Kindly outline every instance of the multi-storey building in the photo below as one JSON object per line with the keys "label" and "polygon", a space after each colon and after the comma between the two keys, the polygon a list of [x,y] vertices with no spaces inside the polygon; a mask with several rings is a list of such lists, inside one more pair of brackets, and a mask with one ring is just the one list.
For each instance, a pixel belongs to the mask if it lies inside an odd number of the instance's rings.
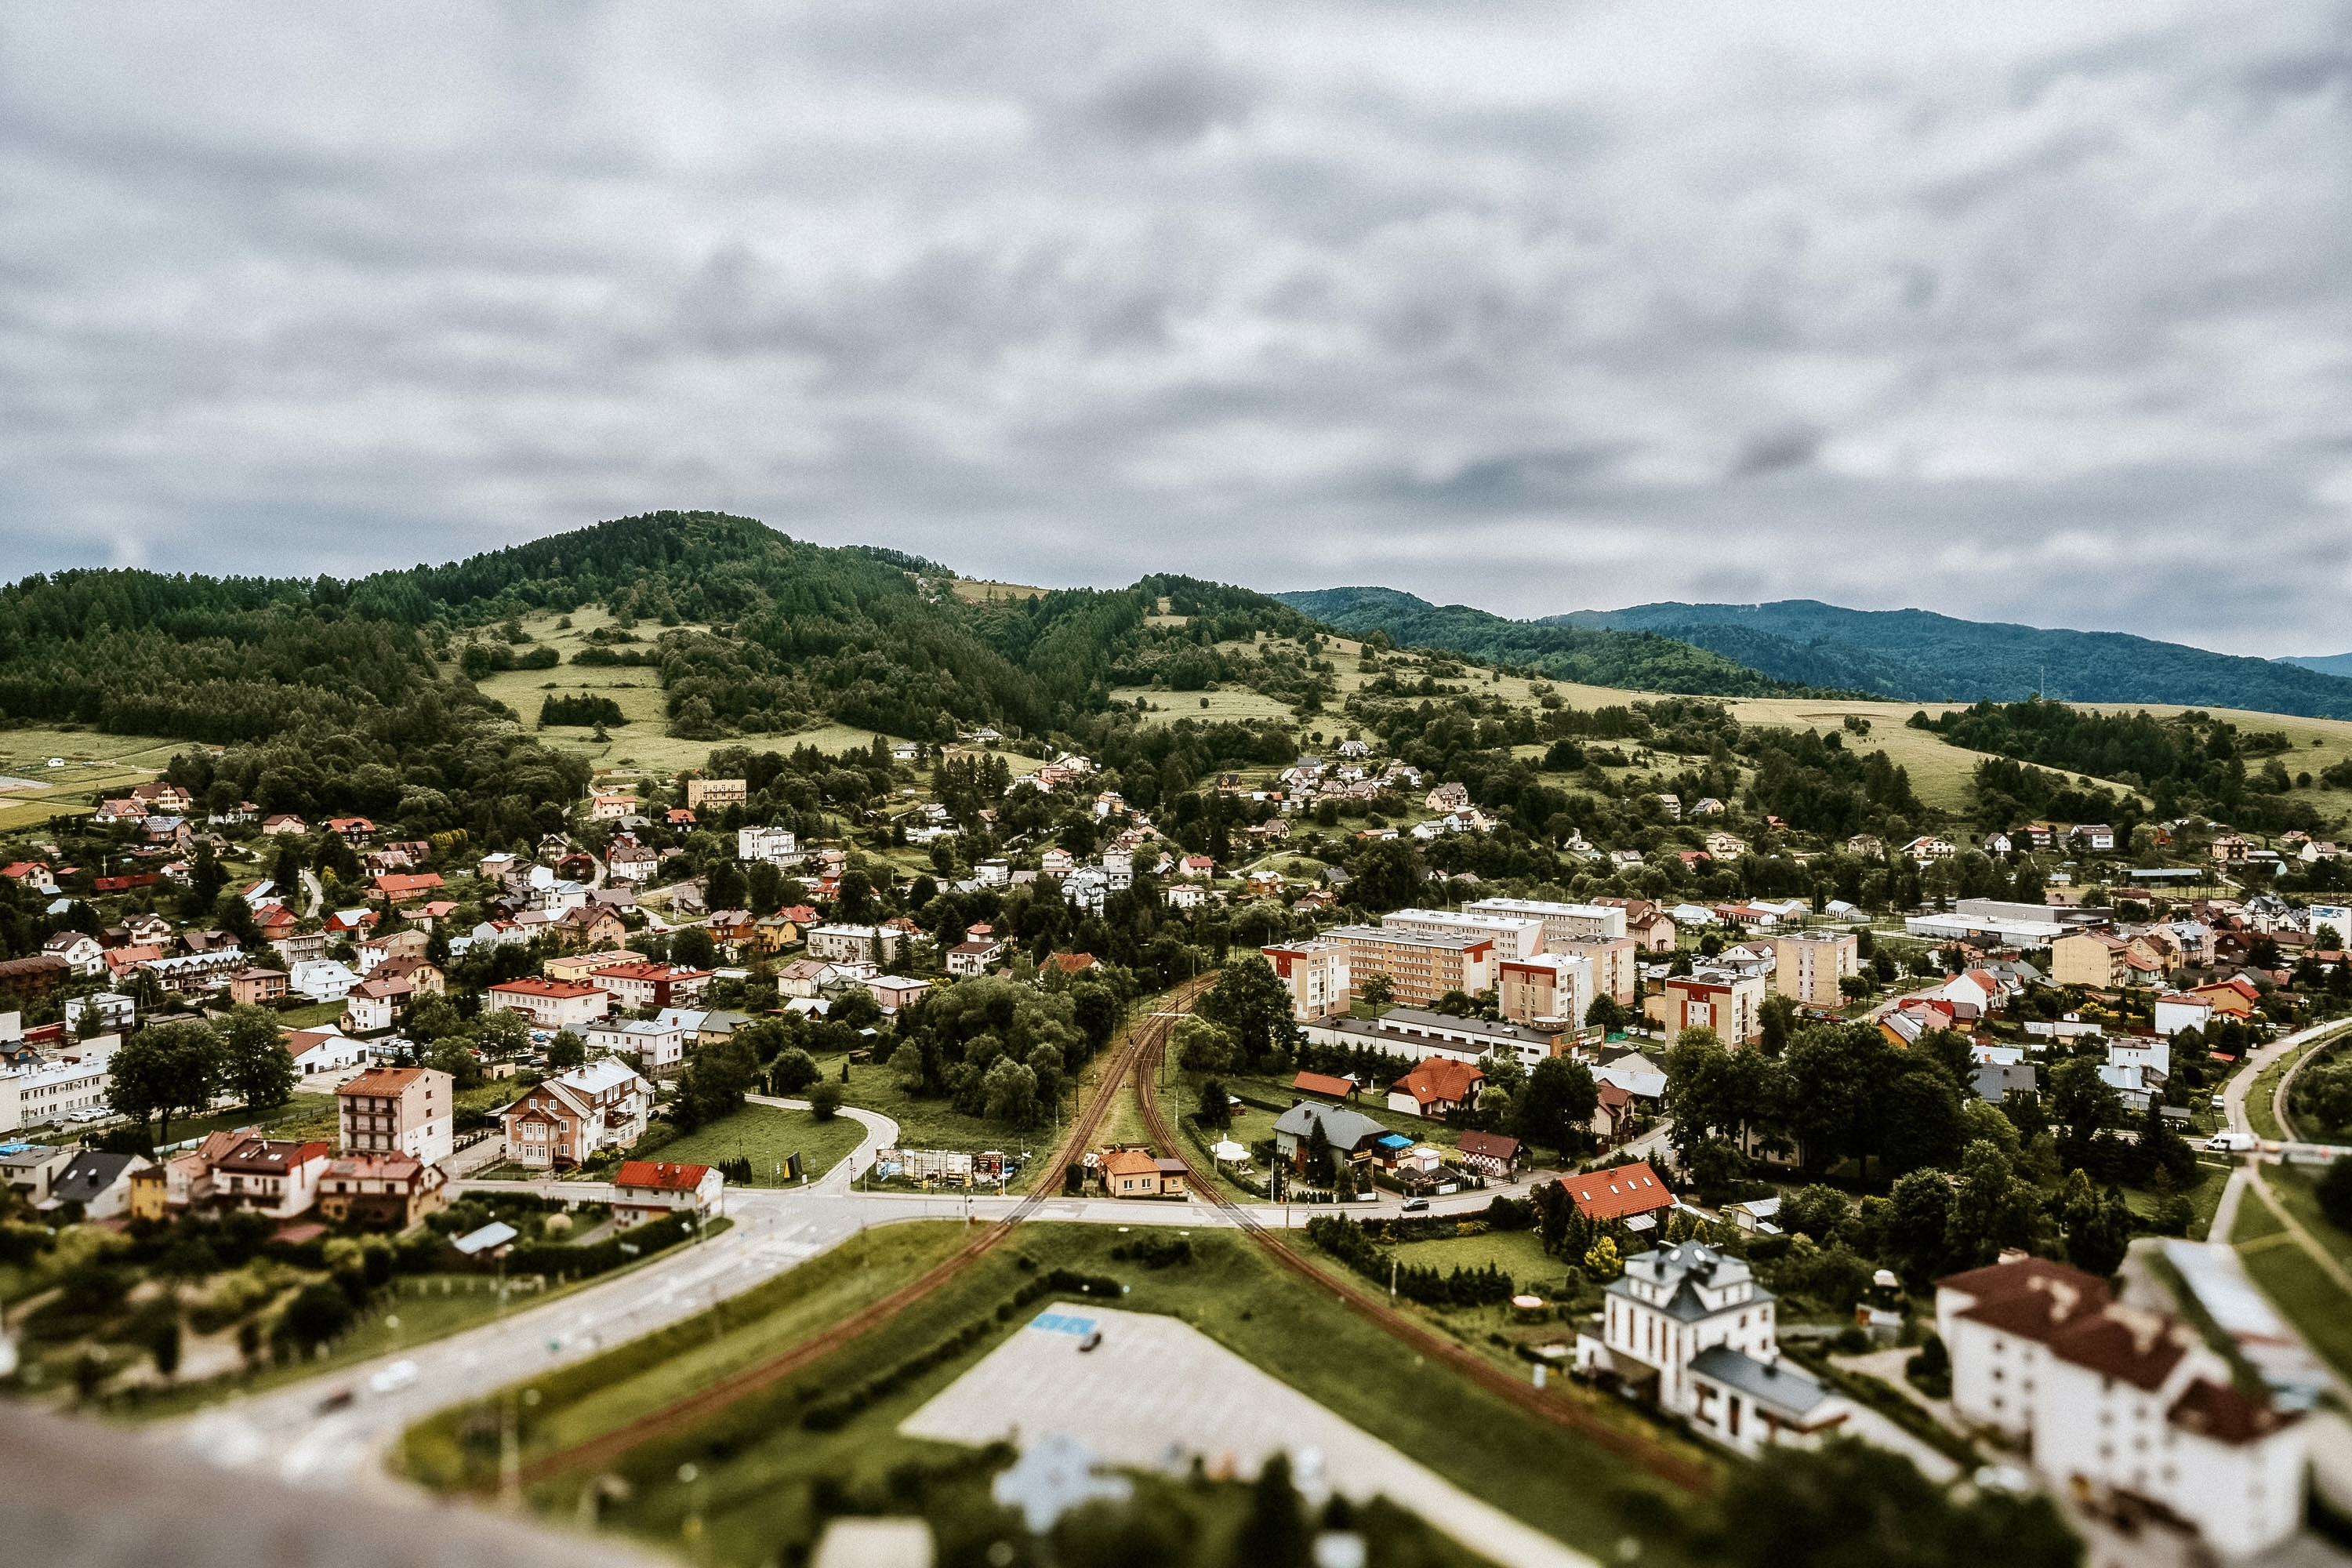
{"label": "multi-storey building", "polygon": [[696,1006],[713,972],[640,959],[598,969],[591,975],[589,983],[607,992],[620,1006],[632,1009]]}
{"label": "multi-storey building", "polygon": [[1594,994],[1607,995],[1619,1004],[1630,1007],[1637,1005],[1642,991],[1639,966],[1641,948],[1639,942],[1631,937],[1613,938],[1574,938],[1553,944],[1553,952],[1585,956],[1592,964]]}
{"label": "multi-storey building", "polygon": [[1687,1028],[1711,1028],[1727,1047],[1738,1047],[1761,1037],[1760,1008],[1765,994],[1765,981],[1761,975],[1743,975],[1722,970],[1700,970],[1689,975],[1669,977],[1661,994],[1649,1000],[1650,1010],[1672,1037]]}
{"label": "multi-storey building", "polygon": [[1774,965],[1770,981],[1770,990],[1809,1006],[1834,1009],[1844,1003],[1839,982],[1860,972],[1858,936],[1849,932],[1803,931],[1772,938]]}
{"label": "multi-storey building", "polygon": [[606,1015],[612,1003],[612,993],[600,985],[583,983],[569,983],[528,976],[490,985],[486,992],[486,1005],[492,1011],[519,1012],[541,1028],[583,1030]]}
{"label": "multi-storey building", "polygon": [[1508,919],[1533,919],[1542,921],[1545,947],[1580,939],[1615,940],[1628,935],[1625,910],[1595,903],[1580,903],[1489,897],[1464,904],[1464,914]]}
{"label": "multi-storey building", "polygon": [[523,1165],[560,1169],[576,1165],[604,1148],[627,1148],[644,1132],[653,1102],[652,1086],[618,1060],[593,1061],[541,1083],[509,1106],[504,1118],[508,1159]]}
{"label": "multi-storey building", "polygon": [[810,959],[835,962],[861,962],[886,964],[895,962],[898,956],[901,933],[892,927],[853,924],[830,924],[813,927],[806,934],[806,953]]}
{"label": "multi-storey building", "polygon": [[1268,946],[1260,950],[1290,994],[1294,1018],[1304,1022],[1346,1012],[1351,1002],[1349,951],[1346,942],[1315,940]]}
{"label": "multi-storey building", "polygon": [[1533,918],[1422,909],[1405,909],[1382,916],[1381,928],[1437,935],[1486,936],[1494,940],[1497,960],[1530,957],[1546,950],[1546,921]]}
{"label": "multi-storey building", "polygon": [[693,778],[687,782],[687,808],[698,813],[706,808],[746,805],[748,801],[748,784],[745,779],[713,779]]}
{"label": "multi-storey building", "polygon": [[2260,1552],[2294,1532],[2302,1520],[2306,1436],[2296,1417],[2233,1384],[2230,1365],[2186,1324],[2162,1312],[2116,1302],[2103,1279],[2053,1262],[2019,1258],[1938,1280],[1937,1321],[1951,1356],[1954,1410],[2029,1446],[2034,1466],[2053,1482],[2085,1495],[2150,1501],[2198,1528],[2210,1546],[2232,1558]]}
{"label": "multi-storey building", "polygon": [[1346,944],[1351,988],[1360,995],[1368,978],[1377,973],[1390,978],[1394,1002],[1406,1006],[1423,1006],[1455,990],[1473,996],[1492,985],[1496,942],[1490,934],[1441,935],[1391,928],[1339,927],[1327,933],[1327,939]]}
{"label": "multi-storey building", "polygon": [[437,1163],[452,1152],[454,1138],[454,1081],[450,1074],[432,1068],[374,1068],[350,1080],[338,1089],[341,1152],[348,1153],[386,1151],[404,1152],[429,1165]]}
{"label": "multi-storey building", "polygon": [[1502,1017],[1515,1022],[1575,1028],[1582,1026],[1594,996],[1594,965],[1590,955],[1583,952],[1553,952],[1517,960],[1504,959],[1497,965],[1497,1002]]}

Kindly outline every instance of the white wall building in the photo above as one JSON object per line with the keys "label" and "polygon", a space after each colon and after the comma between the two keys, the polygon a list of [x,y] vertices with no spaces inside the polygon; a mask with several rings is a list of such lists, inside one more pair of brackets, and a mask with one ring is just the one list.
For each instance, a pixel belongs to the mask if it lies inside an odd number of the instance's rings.
{"label": "white wall building", "polygon": [[2293,1534],[2302,1522],[2306,1438],[2298,1419],[2234,1388],[2229,1364],[2184,1323],[2163,1313],[2113,1301],[2105,1280],[2047,1260],[2024,1258],[1951,1276],[1937,1282],[1937,1321],[1951,1357],[1955,1410],[2031,1446],[2033,1463],[2053,1484],[2153,1500],[2199,1528],[2210,1546],[2231,1557],[2261,1551]]}
{"label": "white wall building", "polygon": [[1464,914],[1514,919],[1535,919],[1544,922],[1544,950],[1554,943],[1579,938],[1620,939],[1627,934],[1624,909],[1601,905],[1489,897],[1464,904]]}
{"label": "white wall building", "polygon": [[296,963],[289,973],[289,989],[317,1003],[339,1002],[346,999],[352,988],[361,982],[361,975],[336,960],[316,959]]}
{"label": "white wall building", "polygon": [[670,1076],[682,1068],[686,1045],[692,1037],[679,1026],[655,1020],[592,1025],[583,1036],[588,1047],[635,1060],[639,1072],[656,1078]]}
{"label": "white wall building", "polygon": [[1403,909],[1384,915],[1381,921],[1382,928],[1438,936],[1484,936],[1493,939],[1496,960],[1525,959],[1546,951],[1546,922],[1535,918],[1422,909]]}
{"label": "white wall building", "polygon": [[1612,1377],[1642,1396],[1686,1417],[1701,1432],[1746,1454],[1781,1443],[1810,1444],[1847,1419],[1850,1408],[1826,1384],[1778,1355],[1774,1295],[1757,1283],[1746,1261],[1688,1241],[1627,1259],[1624,1275],[1606,1289],[1600,1337],[1580,1332],[1576,1352],[1580,1371]]}

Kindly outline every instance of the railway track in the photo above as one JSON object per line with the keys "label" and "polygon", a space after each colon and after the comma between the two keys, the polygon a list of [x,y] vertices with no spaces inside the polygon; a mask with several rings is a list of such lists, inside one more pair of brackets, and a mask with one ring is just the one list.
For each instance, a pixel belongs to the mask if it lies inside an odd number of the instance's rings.
{"label": "railway track", "polygon": [[1498,1368],[1452,1339],[1389,1305],[1377,1292],[1315,1267],[1290,1244],[1287,1233],[1265,1226],[1250,1208],[1226,1196],[1202,1168],[1189,1143],[1171,1127],[1157,1101],[1156,1057],[1132,1077],[1146,1123],[1156,1141],[1173,1150],[1188,1169],[1192,1184],[1283,1267],[1337,1295],[1342,1303],[1426,1358],[1447,1364],[1501,1398],[1551,1423],[1569,1427],[1674,1485],[1693,1492],[1712,1492],[1716,1480],[1704,1469],[1633,1433],[1626,1432],[1562,1399],[1549,1396]]}
{"label": "railway track", "polygon": [[[1139,1019],[1103,1075],[1097,1092],[1015,1208],[922,1276],[842,1320],[805,1342],[733,1373],[681,1400],[581,1444],[536,1459],[520,1467],[520,1482],[526,1486],[570,1472],[607,1465],[637,1446],[685,1431],[738,1400],[776,1384],[901,1313],[982,1258],[1060,1192],[1068,1165],[1090,1145],[1118,1095],[1133,1081],[1139,1062],[1158,1063],[1175,1016],[1192,1006],[1214,980],[1214,974],[1196,978],[1171,993],[1160,1011]],[[1139,1099],[1148,1111],[1154,1103],[1147,1094]]]}

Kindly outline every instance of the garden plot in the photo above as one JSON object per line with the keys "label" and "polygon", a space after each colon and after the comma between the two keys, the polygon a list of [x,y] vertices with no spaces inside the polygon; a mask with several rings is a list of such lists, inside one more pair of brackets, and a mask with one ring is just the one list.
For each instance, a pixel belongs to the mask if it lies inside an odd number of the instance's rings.
{"label": "garden plot", "polygon": [[[1486,1504],[1260,1370],[1188,1324],[1171,1318],[1063,1304],[1048,1308],[900,1425],[905,1436],[972,1445],[1063,1434],[1079,1439],[1107,1466],[1181,1475],[1197,1455],[1212,1473],[1251,1477],[1272,1453],[1286,1450],[1311,1498],[1317,1482],[1361,1501],[1381,1494],[1416,1511],[1471,1550],[1493,1561],[1539,1568],[1590,1568],[1591,1560]],[[1097,1349],[1082,1350],[1087,1335],[1099,1331]]]}

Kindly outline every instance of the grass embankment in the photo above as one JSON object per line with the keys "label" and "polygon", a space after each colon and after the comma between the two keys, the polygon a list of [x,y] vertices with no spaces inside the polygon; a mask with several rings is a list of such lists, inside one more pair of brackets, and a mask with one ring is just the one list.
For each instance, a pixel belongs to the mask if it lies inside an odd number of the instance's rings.
{"label": "grass embankment", "polygon": [[648,1157],[668,1163],[713,1164],[740,1157],[750,1160],[753,1172],[753,1185],[779,1185],[777,1170],[791,1153],[800,1152],[808,1179],[814,1182],[852,1152],[866,1133],[862,1125],[845,1115],[821,1121],[811,1111],[748,1104],[737,1111],[663,1145]]}
{"label": "grass embankment", "polygon": [[[2308,1342],[2341,1375],[2352,1377],[2352,1299],[2290,1230],[2258,1190],[2242,1196],[2231,1238],[2250,1275]],[[2352,1256],[2352,1239],[2321,1215],[2312,1191],[2313,1175],[2299,1167],[2265,1167],[2262,1174],[2275,1200],[2341,1264]]]}
{"label": "grass embankment", "polygon": [[336,1097],[331,1093],[299,1091],[284,1105],[260,1112],[249,1107],[238,1107],[197,1117],[174,1117],[169,1129],[172,1142],[200,1138],[212,1132],[256,1127],[278,1139],[292,1135],[282,1129],[306,1128],[321,1121],[332,1126],[337,1115]]}
{"label": "grass embankment", "polygon": [[[1658,1517],[1685,1500],[1585,1438],[1427,1364],[1412,1351],[1235,1234],[1195,1233],[1195,1262],[1156,1271],[1108,1257],[1120,1237],[1108,1227],[1034,1223],[921,1301],[810,1367],[682,1433],[646,1442],[602,1469],[626,1483],[624,1490],[586,1473],[560,1476],[530,1489],[531,1503],[556,1517],[575,1517],[583,1488],[600,1488],[607,1523],[660,1542],[691,1537],[707,1563],[771,1562],[780,1544],[811,1541],[829,1497],[891,1494],[893,1476],[971,1464],[971,1451],[899,1436],[898,1424],[1031,1317],[1031,1308],[996,1316],[1022,1286],[1055,1268],[1116,1276],[1129,1287],[1122,1309],[1176,1314],[1269,1373],[1484,1499],[1591,1552],[1614,1554],[1624,1538],[1645,1533],[1628,1518]],[[715,1327],[699,1319],[668,1331],[668,1354],[633,1346],[534,1383],[541,1402],[521,1407],[525,1461],[618,1426],[621,1407],[653,1408],[653,1394],[699,1387],[715,1369],[697,1363]],[[446,1412],[412,1432],[405,1448],[412,1475],[440,1484],[488,1484],[498,1465],[493,1395],[473,1412]],[[960,1338],[975,1332],[957,1353],[893,1384],[831,1429],[802,1426],[805,1409]],[[789,1293],[802,1279],[840,1278],[839,1254],[809,1264],[770,1288]],[[1645,1562],[1677,1560],[1664,1534],[1643,1544]],[[803,1338],[822,1319],[805,1308],[795,1323]],[[915,1277],[920,1258],[900,1261],[896,1279]],[[784,1329],[768,1336],[779,1347],[794,1338]],[[940,1226],[950,1247],[965,1233]]]}

